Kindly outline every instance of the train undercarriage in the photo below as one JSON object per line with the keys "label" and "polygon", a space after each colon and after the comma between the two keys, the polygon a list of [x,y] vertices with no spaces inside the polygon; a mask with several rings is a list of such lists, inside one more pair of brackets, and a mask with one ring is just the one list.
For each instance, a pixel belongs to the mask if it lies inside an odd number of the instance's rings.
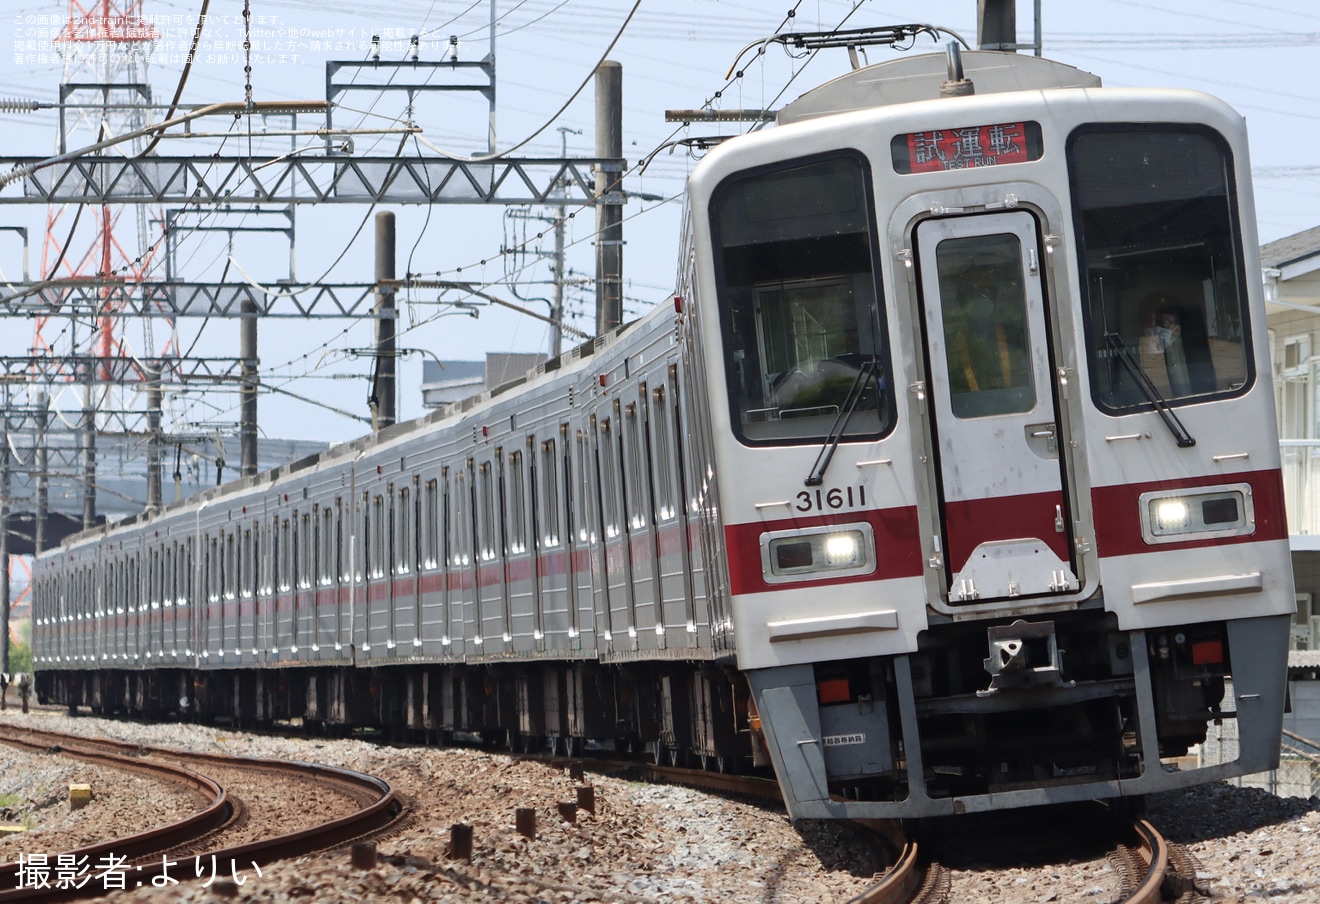
{"label": "train undercarriage", "polygon": [[364,729],[388,740],[426,742],[474,742],[511,751],[577,754],[588,748],[651,753],[658,762],[724,771],[746,771],[753,761],[747,685],[735,672],[710,663],[600,665],[596,663],[522,663],[469,665],[403,665],[368,668],[280,668],[216,670],[48,670],[37,673],[39,700],[98,715],[232,725],[237,728],[259,728],[282,724],[300,725],[308,734],[337,736]]}
{"label": "train undercarriage", "polygon": [[[737,672],[716,663],[568,661],[336,668],[49,670],[36,673],[40,700],[101,715],[233,725],[238,728],[299,724],[309,734],[344,735],[360,729],[392,741],[477,743],[511,751],[578,755],[589,749],[649,754],[657,763],[735,772],[763,771],[773,764],[793,818],[919,817],[1146,793],[1264,770],[1277,756],[1277,719],[1286,689],[1273,666],[1287,646],[1287,616],[1199,623],[1141,631],[1119,631],[1111,614],[1093,610],[1028,621],[950,623],[926,632],[916,653]],[[1206,738],[1208,725],[1234,718],[1240,723],[1237,760],[1179,774],[1166,771],[1159,761],[1183,756]]]}
{"label": "train undercarriage", "polygon": [[757,714],[794,816],[818,818],[924,816],[1147,793],[1192,783],[1188,774],[1168,773],[1159,761],[1183,756],[1206,739],[1209,725],[1238,719],[1238,757],[1198,771],[1203,781],[1262,771],[1278,756],[1276,714],[1283,710],[1285,688],[1275,665],[1287,649],[1286,617],[1197,623],[1142,631],[1120,631],[1111,615],[1092,610],[1059,617],[997,623],[951,623],[925,633],[915,654],[766,669],[748,673]]}

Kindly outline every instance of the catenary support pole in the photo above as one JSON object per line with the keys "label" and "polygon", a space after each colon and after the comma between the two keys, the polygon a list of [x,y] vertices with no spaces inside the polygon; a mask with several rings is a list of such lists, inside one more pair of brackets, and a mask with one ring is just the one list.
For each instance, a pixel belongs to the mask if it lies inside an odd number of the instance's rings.
{"label": "catenary support pole", "polygon": [[38,393],[36,434],[34,443],[36,471],[34,477],[35,493],[34,529],[33,546],[35,554],[40,554],[46,547],[49,488],[49,451],[47,445],[47,438],[49,415],[49,395],[43,391]]}
{"label": "catenary support pole", "polygon": [[162,445],[162,418],[163,394],[159,370],[153,370],[148,373],[147,390],[148,439],[147,444],[147,507],[149,511],[158,510],[163,504]]}
{"label": "catenary support pole", "polygon": [[373,388],[374,403],[372,409],[373,430],[378,431],[393,425],[397,419],[396,394],[397,355],[396,351],[395,288],[380,286],[381,280],[395,280],[396,241],[395,214],[389,210],[376,213],[375,277],[378,284],[376,310],[376,378]]}
{"label": "catenary support pole", "polygon": [[240,438],[241,475],[245,477],[256,476],[258,469],[258,389],[260,382],[258,367],[258,314],[255,299],[245,295],[241,308],[241,339]]}
{"label": "catenary support pole", "polygon": [[1016,49],[1016,7],[1015,0],[978,0],[978,49],[1012,51]]}
{"label": "catenary support pole", "polygon": [[96,406],[95,389],[93,384],[94,368],[90,366],[85,370],[84,405],[81,425],[83,478],[82,483],[82,528],[87,529],[95,526],[97,501],[96,474]]}
{"label": "catenary support pole", "polygon": [[9,572],[10,559],[9,550],[9,523],[11,468],[7,414],[0,411],[0,671],[9,674],[9,627],[11,599],[10,595]]}
{"label": "catenary support pole", "polygon": [[[600,204],[597,208],[596,260],[597,336],[622,324],[622,262],[623,256],[622,203]],[[596,72],[596,153],[598,157],[621,159],[623,151],[622,124],[622,65],[614,61],[604,61]],[[614,194],[622,198],[621,170],[603,166],[596,175],[596,192]]]}

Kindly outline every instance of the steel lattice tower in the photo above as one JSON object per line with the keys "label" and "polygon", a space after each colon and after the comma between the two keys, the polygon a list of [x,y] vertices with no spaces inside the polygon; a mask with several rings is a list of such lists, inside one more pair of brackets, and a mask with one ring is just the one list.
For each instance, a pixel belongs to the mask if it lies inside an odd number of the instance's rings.
{"label": "steel lattice tower", "polygon": [[[142,129],[148,125],[152,96],[146,73],[151,53],[160,33],[142,17],[142,0],[68,0],[68,18],[54,42],[64,62],[57,153]],[[141,281],[154,257],[147,207],[135,206],[136,222],[121,222],[125,207],[73,205],[49,209],[41,272],[45,279],[73,280],[119,277],[131,285]],[[94,318],[93,338],[77,337],[76,319],[54,334],[50,316],[36,320],[34,348],[36,354],[59,353],[55,345],[68,346],[70,351],[108,359],[126,354],[125,338],[119,332],[118,311],[107,288],[96,310],[67,308],[75,318]],[[131,156],[142,152],[145,143],[140,139],[126,142],[121,151]],[[140,352],[155,354],[149,346]],[[145,343],[153,344],[149,332]]]}

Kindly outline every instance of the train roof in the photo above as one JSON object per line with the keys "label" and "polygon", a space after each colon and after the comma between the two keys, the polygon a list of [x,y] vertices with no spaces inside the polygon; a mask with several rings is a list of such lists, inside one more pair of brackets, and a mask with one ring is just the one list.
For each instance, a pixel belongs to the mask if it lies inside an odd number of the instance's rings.
{"label": "train roof", "polygon": [[[944,52],[903,57],[855,70],[809,91],[779,110],[777,121],[781,125],[855,110],[940,98],[942,86],[950,80],[948,57]],[[960,54],[963,76],[976,94],[1064,88],[1095,88],[1101,85],[1100,78],[1091,73],[1049,59],[995,51],[967,51]]]}
{"label": "train roof", "polygon": [[552,373],[581,369],[589,358],[613,345],[622,335],[659,316],[673,316],[674,306],[660,303],[643,316],[586,341],[554,358],[548,359],[520,376],[414,419],[402,421],[384,429],[332,446],[328,449],[285,464],[253,476],[238,479],[165,505],[156,511],[147,511],[70,535],[48,552],[84,543],[125,527],[192,511],[228,494],[272,485],[287,477],[324,465],[331,465],[358,457],[363,453],[376,450],[397,440],[406,440],[418,431],[434,424],[460,420],[468,413],[481,408],[513,390],[545,378]]}

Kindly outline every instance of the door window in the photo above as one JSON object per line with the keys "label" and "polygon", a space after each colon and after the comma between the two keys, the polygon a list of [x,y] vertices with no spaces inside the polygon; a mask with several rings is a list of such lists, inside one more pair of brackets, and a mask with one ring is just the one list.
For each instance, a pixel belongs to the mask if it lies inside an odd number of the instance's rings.
{"label": "door window", "polygon": [[967,418],[1027,412],[1035,408],[1036,398],[1031,361],[1020,239],[1013,234],[950,238],[939,243],[936,253],[952,410],[956,417]]}

